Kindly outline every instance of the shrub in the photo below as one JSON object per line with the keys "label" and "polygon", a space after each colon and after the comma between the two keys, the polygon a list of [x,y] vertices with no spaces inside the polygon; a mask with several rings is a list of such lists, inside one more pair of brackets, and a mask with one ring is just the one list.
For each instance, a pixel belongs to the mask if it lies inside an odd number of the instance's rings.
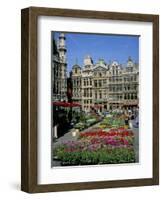
{"label": "shrub", "polygon": [[100,164],[110,164],[127,163],[131,163],[135,162],[135,154],[133,149],[131,148],[116,148],[108,150],[104,148],[97,151],[93,151],[93,152],[85,150],[86,151],[79,151],[69,152],[59,149],[61,150],[57,151],[54,152],[61,161],[61,165],[81,165]]}

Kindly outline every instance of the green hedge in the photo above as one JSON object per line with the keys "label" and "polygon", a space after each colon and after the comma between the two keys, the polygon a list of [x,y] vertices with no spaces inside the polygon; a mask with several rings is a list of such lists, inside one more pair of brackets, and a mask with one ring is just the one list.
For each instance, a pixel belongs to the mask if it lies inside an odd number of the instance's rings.
{"label": "green hedge", "polygon": [[109,149],[111,150],[106,149],[102,149],[97,151],[84,151],[78,152],[80,151],[71,152],[67,152],[63,150],[65,149],[59,149],[54,151],[54,155],[61,161],[61,165],[66,165],[64,166],[73,165],[77,165],[104,164],[110,164],[127,163],[131,163],[135,162],[135,154],[133,149],[123,148],[117,148],[113,149]]}

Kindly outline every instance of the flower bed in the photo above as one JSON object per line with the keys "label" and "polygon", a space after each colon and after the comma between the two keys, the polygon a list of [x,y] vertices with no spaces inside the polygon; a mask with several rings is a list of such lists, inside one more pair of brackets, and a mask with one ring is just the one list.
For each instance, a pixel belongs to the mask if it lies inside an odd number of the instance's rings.
{"label": "flower bed", "polygon": [[62,149],[58,149],[58,154],[57,152],[58,157],[61,161],[61,165],[65,166],[72,165],[79,165],[106,164],[128,163],[136,162],[135,161],[135,157],[134,150],[131,148],[120,148],[106,149],[102,148],[97,151],[83,150],[85,151],[74,151],[68,152],[70,151],[65,151]]}
{"label": "flower bed", "polygon": [[95,115],[90,114],[88,115],[82,115],[78,123],[74,125],[74,128],[81,130],[80,131],[85,129],[95,124],[100,121],[100,118],[99,117]]}
{"label": "flower bed", "polygon": [[128,128],[125,124],[124,120],[124,116],[123,115],[118,117],[113,116],[115,117],[111,116],[113,117],[108,117],[104,118],[102,122],[99,124],[99,128],[120,128],[118,127]]}
{"label": "flower bed", "polygon": [[108,132],[100,130],[89,132],[81,133],[79,139],[76,141],[70,141],[64,142],[54,149],[54,154],[57,159],[61,160],[61,164],[64,165],[72,165],[95,164],[106,164],[117,163],[134,162],[135,160],[135,156],[133,148],[133,141],[134,139],[132,131],[125,130],[125,129],[120,128],[118,129],[112,129]]}
{"label": "flower bed", "polygon": [[[134,133],[130,130],[125,128],[124,121],[124,116],[114,114],[112,117],[108,117],[104,118],[100,124],[95,126],[90,130],[86,132],[80,132],[78,139],[75,141],[70,141],[64,142],[56,147],[55,146],[54,153],[54,157],[61,161],[61,165],[78,165],[101,164],[110,164],[127,163],[131,163],[135,162],[135,154],[133,145],[134,141]],[[93,124],[100,120],[94,116],[89,116],[82,116],[79,124],[75,124],[77,129],[82,130],[86,128],[88,123],[88,127]]]}
{"label": "flower bed", "polygon": [[81,139],[82,137],[86,137],[93,136],[91,137],[96,136],[100,137],[103,136],[133,136],[133,132],[130,130],[128,130],[124,128],[119,128],[117,129],[110,129],[109,131],[105,131],[101,129],[94,131],[95,130],[91,131],[82,133],[80,135]]}

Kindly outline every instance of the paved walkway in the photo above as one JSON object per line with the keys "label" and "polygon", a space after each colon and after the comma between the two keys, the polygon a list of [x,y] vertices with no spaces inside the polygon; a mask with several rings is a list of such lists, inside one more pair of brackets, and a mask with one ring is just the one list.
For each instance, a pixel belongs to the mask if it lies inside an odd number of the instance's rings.
{"label": "paved walkway", "polygon": [[[53,144],[52,149],[53,149],[60,144],[64,142],[69,140],[74,141],[76,141],[78,137],[78,135],[74,136],[72,136],[72,129],[70,129],[69,132],[65,133],[63,136],[57,139],[56,138],[54,143],[53,141]],[[94,125],[89,127],[89,128],[83,130],[82,132],[84,132],[88,131],[97,126],[99,126],[97,125],[101,122],[99,122],[95,124]],[[52,160],[52,166],[60,166],[60,161],[54,160]]]}
{"label": "paved walkway", "polygon": [[[57,145],[62,143],[63,142],[68,140],[75,141],[77,140],[78,135],[76,136],[72,136],[72,129],[70,129],[69,132],[66,133],[61,137],[55,140],[54,144],[53,142],[53,147],[57,146]],[[86,129],[85,129],[82,131],[80,132],[86,132],[92,129],[93,128],[97,127],[101,122],[99,122],[95,124]]]}

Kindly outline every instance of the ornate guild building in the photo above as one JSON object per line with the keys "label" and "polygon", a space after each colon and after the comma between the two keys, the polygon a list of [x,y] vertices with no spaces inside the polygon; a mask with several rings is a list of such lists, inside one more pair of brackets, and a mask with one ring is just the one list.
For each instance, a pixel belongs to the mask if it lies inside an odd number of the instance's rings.
{"label": "ornate guild building", "polygon": [[82,68],[76,64],[72,67],[73,93],[73,100],[81,104],[83,110],[88,111],[92,108],[96,108],[102,111],[110,110],[118,108],[122,109],[125,108],[138,107],[139,85],[139,73],[138,64],[133,62],[130,56],[127,61],[126,65],[123,66],[116,61],[114,61],[108,64],[102,59],[99,59],[97,63],[95,64],[90,56],[86,56],[84,60],[84,65]]}

